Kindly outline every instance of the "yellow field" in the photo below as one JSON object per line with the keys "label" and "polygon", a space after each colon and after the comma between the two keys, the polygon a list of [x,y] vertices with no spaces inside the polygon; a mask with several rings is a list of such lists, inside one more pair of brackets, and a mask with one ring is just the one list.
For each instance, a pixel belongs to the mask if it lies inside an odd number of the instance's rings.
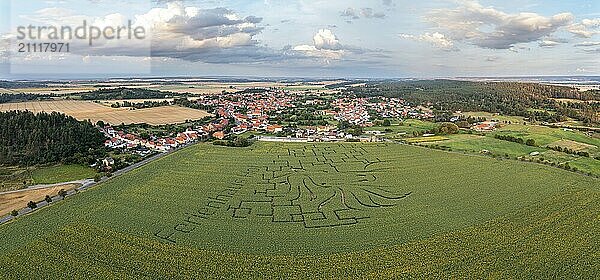
{"label": "yellow field", "polygon": [[47,195],[51,197],[56,196],[61,189],[68,191],[76,188],[81,185],[75,184],[69,184],[53,187],[40,189],[24,190],[22,191],[4,194],[0,194],[0,216],[3,216],[9,213],[13,210],[18,210],[26,207],[28,202],[31,201],[38,202],[43,200]]}
{"label": "yellow field", "polygon": [[556,146],[570,149],[574,151],[578,151],[593,150],[598,148],[597,146],[579,142],[574,141],[570,140],[560,140],[555,142],[554,142],[547,145],[549,147],[556,147]]}
{"label": "yellow field", "polygon": [[450,139],[445,137],[439,136],[431,136],[429,137],[421,137],[406,139],[405,141],[408,143],[420,143],[433,142],[449,140]]}
{"label": "yellow field", "polygon": [[16,93],[13,91],[8,89],[0,88],[0,94],[12,93]]}
{"label": "yellow field", "polygon": [[113,108],[89,101],[70,101],[54,101],[34,102],[14,103],[0,104],[0,111],[23,110],[28,110],[34,112],[50,112],[54,111],[63,113],[74,117],[79,120],[90,120],[95,123],[100,120],[110,124],[117,125],[122,123],[127,124],[146,123],[152,125],[173,124],[185,122],[187,120],[194,120],[203,118],[211,115],[205,111],[175,106],[169,106],[152,108],[135,110],[130,110],[126,108]]}
{"label": "yellow field", "polygon": [[10,93],[17,93],[40,94],[47,94],[64,95],[83,92],[89,92],[97,89],[96,88],[84,87],[49,87],[47,88],[26,88],[12,89]]}
{"label": "yellow field", "polygon": [[[124,100],[126,99],[108,100],[102,100],[96,101],[103,105],[110,106],[113,104],[119,103],[122,105],[124,101],[129,102],[135,104],[139,103],[143,103],[147,101],[152,102],[161,102],[165,101],[172,102],[174,101],[174,98],[164,98],[160,99],[130,99]],[[192,101],[200,99],[200,97],[187,97],[188,100]]]}

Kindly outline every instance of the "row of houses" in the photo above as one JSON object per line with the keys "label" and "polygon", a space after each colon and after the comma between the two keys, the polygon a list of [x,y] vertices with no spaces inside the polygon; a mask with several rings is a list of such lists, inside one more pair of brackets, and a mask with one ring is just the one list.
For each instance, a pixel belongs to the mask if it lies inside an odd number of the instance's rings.
{"label": "row of houses", "polygon": [[105,146],[114,149],[121,149],[135,151],[137,150],[143,156],[149,153],[146,151],[166,152],[179,146],[194,142],[208,134],[204,131],[190,130],[180,133],[178,133],[172,137],[151,137],[151,139],[143,139],[137,135],[129,133],[119,130],[120,131],[115,130],[111,127],[104,127],[102,130],[109,139],[105,141]]}

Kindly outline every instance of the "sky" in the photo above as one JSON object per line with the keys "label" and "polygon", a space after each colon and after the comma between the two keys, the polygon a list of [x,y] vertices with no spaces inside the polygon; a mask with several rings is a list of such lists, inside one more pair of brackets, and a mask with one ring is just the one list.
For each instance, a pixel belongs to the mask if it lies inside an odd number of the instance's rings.
{"label": "sky", "polygon": [[[600,75],[600,1],[591,0],[562,1],[556,0],[507,0],[503,1],[463,0],[408,1],[402,0],[265,0],[181,1],[159,0],[146,1],[72,0],[1,0],[0,5],[0,79],[36,77],[60,77],[64,78],[134,76],[225,76],[292,77],[401,78],[566,75]],[[17,45],[29,41],[17,37],[18,26],[81,26],[84,21],[100,28],[124,26],[129,22],[144,28],[146,37],[142,40],[99,38],[91,47],[85,41],[67,40],[71,45],[70,53],[17,53]],[[46,39],[35,42],[50,43],[63,42]]]}

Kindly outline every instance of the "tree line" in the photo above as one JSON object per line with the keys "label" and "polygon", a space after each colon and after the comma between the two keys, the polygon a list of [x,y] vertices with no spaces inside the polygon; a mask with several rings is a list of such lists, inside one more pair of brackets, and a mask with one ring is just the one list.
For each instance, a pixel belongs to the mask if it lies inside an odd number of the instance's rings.
{"label": "tree line", "polygon": [[78,93],[74,95],[79,95],[82,100],[107,100],[130,99],[160,99],[175,95],[171,93],[155,90],[136,88],[124,88],[120,87],[118,88],[107,88],[98,89],[94,91],[86,93]]}

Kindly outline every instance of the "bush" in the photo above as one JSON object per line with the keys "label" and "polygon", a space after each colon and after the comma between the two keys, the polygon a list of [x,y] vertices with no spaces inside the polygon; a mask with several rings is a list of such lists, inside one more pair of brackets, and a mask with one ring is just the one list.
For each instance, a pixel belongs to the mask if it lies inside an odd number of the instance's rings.
{"label": "bush", "polygon": [[11,212],[11,216],[15,217],[19,215],[17,214],[19,214],[17,210],[12,210]]}
{"label": "bush", "polygon": [[51,203],[52,202],[52,198],[48,195],[47,194],[44,200],[48,203]]}
{"label": "bush", "polygon": [[61,189],[58,193],[58,195],[64,198],[65,196],[66,198],[67,193],[68,192],[63,189]]}
{"label": "bush", "polygon": [[33,209],[37,208],[37,204],[35,202],[31,201],[29,203],[28,201],[27,207],[31,208],[29,209]]}
{"label": "bush", "polygon": [[527,139],[525,143],[527,146],[536,146],[536,143],[534,139]]}
{"label": "bush", "polygon": [[434,134],[442,134],[440,135],[454,134],[458,133],[459,129],[459,128],[456,124],[447,122],[444,122],[438,127],[433,130]]}

